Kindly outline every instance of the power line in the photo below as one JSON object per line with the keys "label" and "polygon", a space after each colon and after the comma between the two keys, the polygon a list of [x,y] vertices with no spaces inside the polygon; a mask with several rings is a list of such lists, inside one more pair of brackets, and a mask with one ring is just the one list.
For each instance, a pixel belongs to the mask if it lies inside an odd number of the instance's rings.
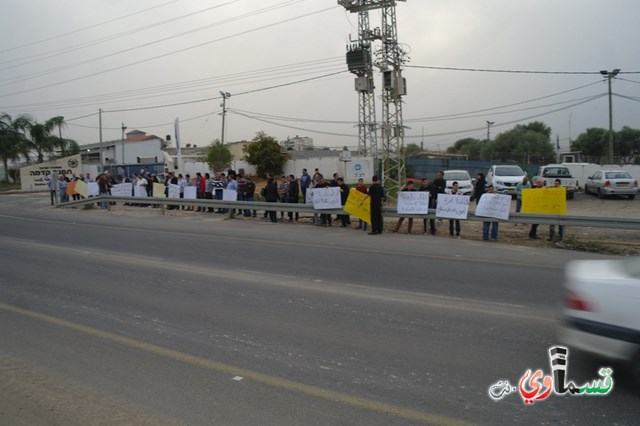
{"label": "power line", "polygon": [[[346,70],[340,71],[323,75],[277,85],[241,92],[233,93],[234,97],[279,88],[301,83],[320,79],[339,74],[346,73]],[[121,112],[143,110],[162,108],[166,107],[177,106],[195,103],[210,101],[223,98],[220,96],[213,97],[192,101],[188,101],[176,103],[143,107],[132,108],[103,111],[106,112]]]}
{"label": "power line", "polygon": [[[604,93],[575,103],[567,106],[538,114],[533,115],[502,123],[496,123],[491,127],[500,127],[521,122],[568,109],[593,101],[607,95],[608,94]],[[486,130],[486,126],[476,128],[457,131],[437,133],[411,136],[405,136],[406,138],[417,139],[415,138],[425,137],[446,136],[464,133],[482,131]]]}
{"label": "power line", "polygon": [[169,4],[175,3],[182,0],[172,0],[167,2],[145,9],[122,16],[98,23],[94,24],[74,30],[61,34],[44,39],[39,40],[16,46],[6,49],[0,51],[0,53],[3,53],[47,42],[73,34],[105,25],[123,19],[155,9],[163,7]]}
{"label": "power line", "polygon": [[74,45],[25,57],[12,59],[6,61],[0,62],[0,64],[7,64],[19,61],[27,61],[13,65],[0,68],[0,70],[5,70],[34,63],[46,59],[57,56],[63,53],[67,53],[93,46],[109,41],[115,40],[119,38],[137,33],[148,29],[157,28],[176,21],[228,5],[243,0],[234,0],[226,3],[210,7],[162,21],[150,24],[97,39],[96,40],[88,41]]}
{"label": "power line", "polygon": [[[437,70],[456,71],[477,72],[500,73],[525,74],[541,74],[564,75],[601,75],[600,71],[546,71],[524,70],[514,70],[494,69],[472,68],[446,67],[430,66],[406,65],[407,68],[428,69]],[[621,72],[618,74],[640,74],[640,71],[632,71],[630,72]]]}
{"label": "power line", "polygon": [[258,27],[238,33],[194,45],[166,53],[130,63],[110,68],[82,76],[36,87],[6,94],[0,96],[0,98],[10,96],[31,92],[68,83],[111,72],[117,70],[152,61],[161,58],[197,48],[250,33],[255,32],[278,25],[290,22],[299,19],[325,12],[336,8],[333,6],[328,8],[318,10],[301,15]]}
{"label": "power line", "polygon": [[417,122],[428,121],[452,117],[458,117],[485,112],[516,106],[549,98],[557,96],[575,91],[601,83],[601,81],[597,81],[592,83],[587,84],[563,91],[539,97],[519,102],[504,105],[496,107],[482,109],[468,112],[445,115],[436,116],[405,120],[405,122]]}
{"label": "power line", "polygon": [[[210,24],[197,28],[170,36],[155,40],[135,46],[125,48],[118,51],[73,63],[38,71],[27,75],[22,75],[18,78],[7,78],[0,81],[7,82],[0,85],[5,86],[9,84],[14,84],[50,74],[55,72],[77,67],[77,66],[95,62],[99,60],[109,58],[124,53],[130,52],[141,48],[150,46],[200,31],[211,27],[220,25],[242,19],[247,17],[281,8],[291,3],[301,2],[305,0],[287,0],[277,5],[271,6],[218,22]],[[223,4],[226,5],[239,1],[240,0],[234,0]],[[197,46],[201,46],[209,43],[205,43]],[[190,48],[177,51],[189,50]]]}
{"label": "power line", "polygon": [[330,132],[322,131],[311,129],[284,125],[280,124],[261,118],[242,113],[236,110],[229,110],[227,111],[238,115],[243,116],[247,118],[281,127],[313,133],[320,134],[336,136],[348,137],[352,138],[356,138],[359,136],[356,134],[345,134]]}

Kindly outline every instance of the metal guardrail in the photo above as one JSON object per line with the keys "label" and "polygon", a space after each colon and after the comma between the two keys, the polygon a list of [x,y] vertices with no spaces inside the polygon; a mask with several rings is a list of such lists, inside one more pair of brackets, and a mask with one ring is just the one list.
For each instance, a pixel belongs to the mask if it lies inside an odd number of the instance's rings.
{"label": "metal guardrail", "polygon": [[[311,215],[320,214],[344,214],[343,210],[339,209],[321,210],[315,210],[313,206],[300,203],[271,203],[255,201],[234,201],[178,199],[158,198],[120,197],[103,195],[80,200],[57,204],[57,207],[66,208],[99,203],[103,201],[109,203],[123,203],[153,205],[159,205],[164,215],[166,206],[190,206],[203,208],[226,209],[230,210],[229,216],[233,217],[235,210],[242,210],[279,211]],[[495,221],[509,223],[522,223],[546,225],[563,225],[579,227],[612,228],[634,230],[640,230],[640,218],[555,215],[516,213],[511,213],[507,221],[476,216],[470,211],[467,220],[474,221]],[[399,215],[393,207],[383,207],[383,217],[402,217],[420,219],[435,219],[435,209],[429,209],[429,215]]]}

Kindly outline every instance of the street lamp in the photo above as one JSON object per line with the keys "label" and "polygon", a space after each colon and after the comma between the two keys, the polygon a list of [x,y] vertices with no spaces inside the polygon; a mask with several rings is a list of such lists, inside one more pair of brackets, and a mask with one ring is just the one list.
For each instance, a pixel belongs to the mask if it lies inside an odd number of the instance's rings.
{"label": "street lamp", "polygon": [[124,174],[125,155],[125,130],[128,128],[123,124],[125,123],[122,123],[121,130],[122,130],[122,134],[121,138],[122,142],[122,160],[123,172]]}
{"label": "street lamp", "polygon": [[496,123],[493,121],[486,121],[487,127],[487,142],[491,141],[490,140],[490,128]]}
{"label": "street lamp", "polygon": [[612,89],[611,82],[612,78],[616,76],[621,70],[619,69],[614,69],[613,71],[601,70],[600,72],[603,76],[607,78],[608,82],[608,88],[609,110],[609,133],[608,152],[609,164],[613,164],[614,160],[613,145],[613,125],[612,102]]}
{"label": "street lamp", "polygon": [[222,129],[221,140],[221,144],[224,145],[225,133],[225,128],[226,106],[226,100],[231,97],[231,94],[228,92],[219,91],[223,99],[223,103],[221,104],[222,108]]}

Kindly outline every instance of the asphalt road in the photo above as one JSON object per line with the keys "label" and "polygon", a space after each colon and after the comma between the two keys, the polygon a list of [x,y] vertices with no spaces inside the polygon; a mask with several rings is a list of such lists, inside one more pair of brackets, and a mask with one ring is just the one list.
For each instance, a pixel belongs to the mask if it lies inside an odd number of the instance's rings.
{"label": "asphalt road", "polygon": [[[564,264],[573,259],[605,257],[555,249],[516,247],[497,243],[393,234],[371,236],[355,230],[232,220],[205,214],[196,218],[163,217],[140,208],[140,214],[50,208],[46,194],[0,196],[0,325],[0,424],[218,424],[245,425],[356,424],[360,425],[419,424],[637,424],[639,393],[621,367],[613,364],[615,387],[610,396],[552,396],[529,406],[514,392],[496,403],[488,395],[489,386],[505,379],[515,386],[527,369],[550,371],[547,350],[557,342],[555,335],[561,304],[561,286]],[[577,383],[596,379],[599,366],[611,364],[577,352],[570,354],[569,378]]]}

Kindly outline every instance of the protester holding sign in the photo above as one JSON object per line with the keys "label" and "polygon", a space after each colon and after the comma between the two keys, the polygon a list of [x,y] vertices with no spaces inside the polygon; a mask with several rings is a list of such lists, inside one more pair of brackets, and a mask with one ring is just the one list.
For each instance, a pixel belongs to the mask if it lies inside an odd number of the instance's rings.
{"label": "protester holding sign", "polygon": [[[397,233],[402,225],[404,221],[405,217],[399,217],[399,218],[392,232]],[[414,185],[414,181],[409,181],[406,185],[402,190],[403,191],[415,191]],[[413,223],[413,218],[409,217],[408,220],[408,229],[407,233],[411,235]]]}
{"label": "protester holding sign", "polygon": [[[460,220],[456,219],[449,219],[449,229],[450,237],[454,239],[454,224],[455,226],[455,230],[456,234],[455,235],[457,239],[460,239],[461,228],[460,224]],[[446,191],[448,194],[455,195],[463,195],[459,190],[459,183],[456,181],[454,181],[451,189]]]}
{"label": "protester holding sign", "polygon": [[[483,240],[488,242],[489,238],[489,232],[491,235],[491,241],[497,241],[498,232],[499,226],[499,222],[495,221],[483,221]],[[489,185],[486,191],[487,194],[495,194],[495,190],[493,185]]]}

